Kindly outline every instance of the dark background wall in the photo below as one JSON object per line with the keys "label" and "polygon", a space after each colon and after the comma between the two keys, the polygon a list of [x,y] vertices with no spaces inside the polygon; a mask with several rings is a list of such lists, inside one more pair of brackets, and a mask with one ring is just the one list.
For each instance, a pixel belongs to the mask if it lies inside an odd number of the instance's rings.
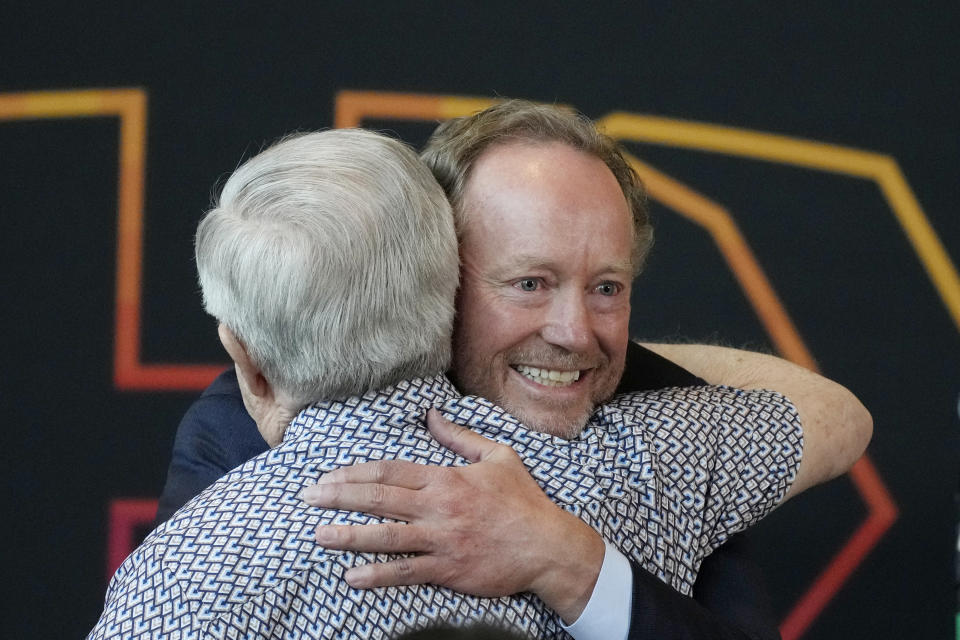
{"label": "dark background wall", "polygon": [[[223,363],[212,321],[202,313],[194,279],[191,236],[216,181],[266,142],[288,131],[333,126],[337,92],[350,89],[484,97],[512,96],[573,105],[596,119],[620,111],[755,130],[866,150],[894,158],[935,237],[955,260],[960,252],[957,38],[960,28],[957,3],[670,3],[590,4],[470,2],[341,3],[251,7],[245,3],[100,7],[43,3],[0,9],[0,98],[46,90],[141,88],[147,104],[139,363]],[[950,261],[937,268],[947,279],[935,285],[876,180],[674,145],[630,143],[634,155],[726,209],[746,240],[807,350],[824,373],[847,384],[874,413],[876,435],[856,480],[844,477],[789,504],[758,528],[758,551],[789,638],[948,638],[954,634],[958,399],[960,388],[960,290]],[[120,120],[115,116],[32,119],[0,115],[0,187],[4,378],[0,414],[4,416],[5,632],[9,637],[74,637],[87,633],[103,606],[109,503],[117,497],[156,497],[162,486],[176,422],[198,392],[123,388],[114,379]],[[638,337],[717,341],[774,350],[775,344],[705,227],[654,197],[658,241],[646,272],[634,291],[633,330]],[[433,124],[381,116],[363,121],[421,144]]]}

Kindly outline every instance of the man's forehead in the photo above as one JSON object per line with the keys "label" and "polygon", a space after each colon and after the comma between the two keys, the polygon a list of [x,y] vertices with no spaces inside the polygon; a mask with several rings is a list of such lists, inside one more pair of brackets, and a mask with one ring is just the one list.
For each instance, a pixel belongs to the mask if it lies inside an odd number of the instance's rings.
{"label": "man's forehead", "polygon": [[633,218],[620,184],[601,158],[562,142],[514,143],[498,144],[482,154],[469,177],[460,206],[461,255],[465,259],[482,258],[485,263],[506,263],[516,268],[523,266],[562,270],[564,259],[586,251],[591,254],[589,273],[634,273],[632,262]]}
{"label": "man's forehead", "polygon": [[[500,259],[490,266],[506,269],[517,269],[532,273],[542,272],[561,273],[572,265],[565,260],[548,256],[535,252],[522,252],[514,254],[503,252],[494,255]],[[628,259],[611,259],[598,264],[591,275],[595,277],[604,276],[632,277],[633,271],[632,262]]]}
{"label": "man's forehead", "polygon": [[592,186],[604,189],[608,200],[612,198],[629,213],[629,206],[622,188],[614,174],[602,159],[596,155],[559,141],[517,141],[496,144],[480,153],[466,176],[461,205],[467,210],[508,191],[512,197],[521,197],[535,193],[541,196],[558,196],[576,188],[585,180]]}
{"label": "man's forehead", "polygon": [[558,152],[568,152],[579,155],[584,158],[604,162],[597,156],[587,151],[578,148],[568,142],[557,140],[543,140],[524,138],[509,138],[494,143],[487,147],[473,160],[471,169],[466,178],[466,184],[469,185],[472,175],[487,165],[508,162],[508,158],[515,160],[522,157],[525,163],[536,162],[542,162],[545,167],[550,167],[551,158]]}

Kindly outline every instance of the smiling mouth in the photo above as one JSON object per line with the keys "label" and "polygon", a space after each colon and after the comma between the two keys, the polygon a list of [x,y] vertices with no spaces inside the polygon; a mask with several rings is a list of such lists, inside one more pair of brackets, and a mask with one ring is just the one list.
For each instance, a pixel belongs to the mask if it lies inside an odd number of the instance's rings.
{"label": "smiling mouth", "polygon": [[580,378],[580,370],[567,371],[554,370],[523,365],[516,365],[513,368],[524,377],[538,384],[545,386],[563,387],[571,385]]}

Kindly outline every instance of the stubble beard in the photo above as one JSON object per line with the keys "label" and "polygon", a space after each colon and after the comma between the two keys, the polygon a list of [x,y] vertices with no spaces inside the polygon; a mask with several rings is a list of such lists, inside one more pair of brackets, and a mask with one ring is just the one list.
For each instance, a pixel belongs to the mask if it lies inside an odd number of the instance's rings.
{"label": "stubble beard", "polygon": [[586,408],[572,418],[560,415],[544,416],[533,412],[529,412],[523,407],[511,407],[510,402],[505,399],[497,403],[519,419],[526,426],[533,430],[551,435],[567,440],[572,440],[579,437],[593,413],[595,409],[594,405]]}
{"label": "stubble beard", "polygon": [[[618,374],[602,388],[594,389],[587,406],[576,408],[567,407],[558,402],[551,407],[549,401],[539,400],[536,408],[531,408],[520,402],[515,402],[504,393],[502,385],[494,385],[492,380],[502,368],[489,363],[475,363],[466,358],[465,350],[454,348],[454,366],[452,375],[457,386],[464,393],[482,396],[518,418],[527,428],[568,440],[578,439],[598,405],[612,397],[622,372],[622,364]],[[593,369],[592,376],[601,370],[609,373],[610,361],[602,353],[597,362],[588,362],[581,356],[549,347],[545,349],[515,349],[505,355],[504,368],[510,363],[536,363],[547,368],[570,370],[575,369]]]}

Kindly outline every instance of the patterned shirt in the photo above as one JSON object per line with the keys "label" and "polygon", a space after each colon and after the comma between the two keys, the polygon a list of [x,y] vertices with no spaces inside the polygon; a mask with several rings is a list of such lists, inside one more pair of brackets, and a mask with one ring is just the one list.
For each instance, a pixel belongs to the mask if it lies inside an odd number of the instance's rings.
{"label": "patterned shirt", "polygon": [[702,559],[732,534],[762,518],[782,500],[799,466],[802,437],[797,412],[785,397],[771,391],[744,391],[723,387],[694,387],[623,395],[598,408],[579,437],[569,441],[522,427],[517,419],[482,398],[460,395],[444,376],[408,381],[341,402],[323,402],[309,406],[293,421],[280,445],[225,475],[147,537],[118,570],[108,588],[105,611],[89,638],[386,638],[436,622],[490,621],[536,637],[565,637],[558,616],[530,593],[501,598],[477,598],[432,585],[354,590],[342,578],[347,569],[359,563],[387,560],[390,556],[323,549],[313,540],[317,524],[361,524],[382,521],[375,516],[309,507],[297,495],[334,468],[369,460],[396,459],[436,465],[463,465],[465,461],[437,444],[424,426],[426,410],[436,406],[449,419],[515,449],[549,498],[585,521],[632,560],[681,592],[689,595]]}

